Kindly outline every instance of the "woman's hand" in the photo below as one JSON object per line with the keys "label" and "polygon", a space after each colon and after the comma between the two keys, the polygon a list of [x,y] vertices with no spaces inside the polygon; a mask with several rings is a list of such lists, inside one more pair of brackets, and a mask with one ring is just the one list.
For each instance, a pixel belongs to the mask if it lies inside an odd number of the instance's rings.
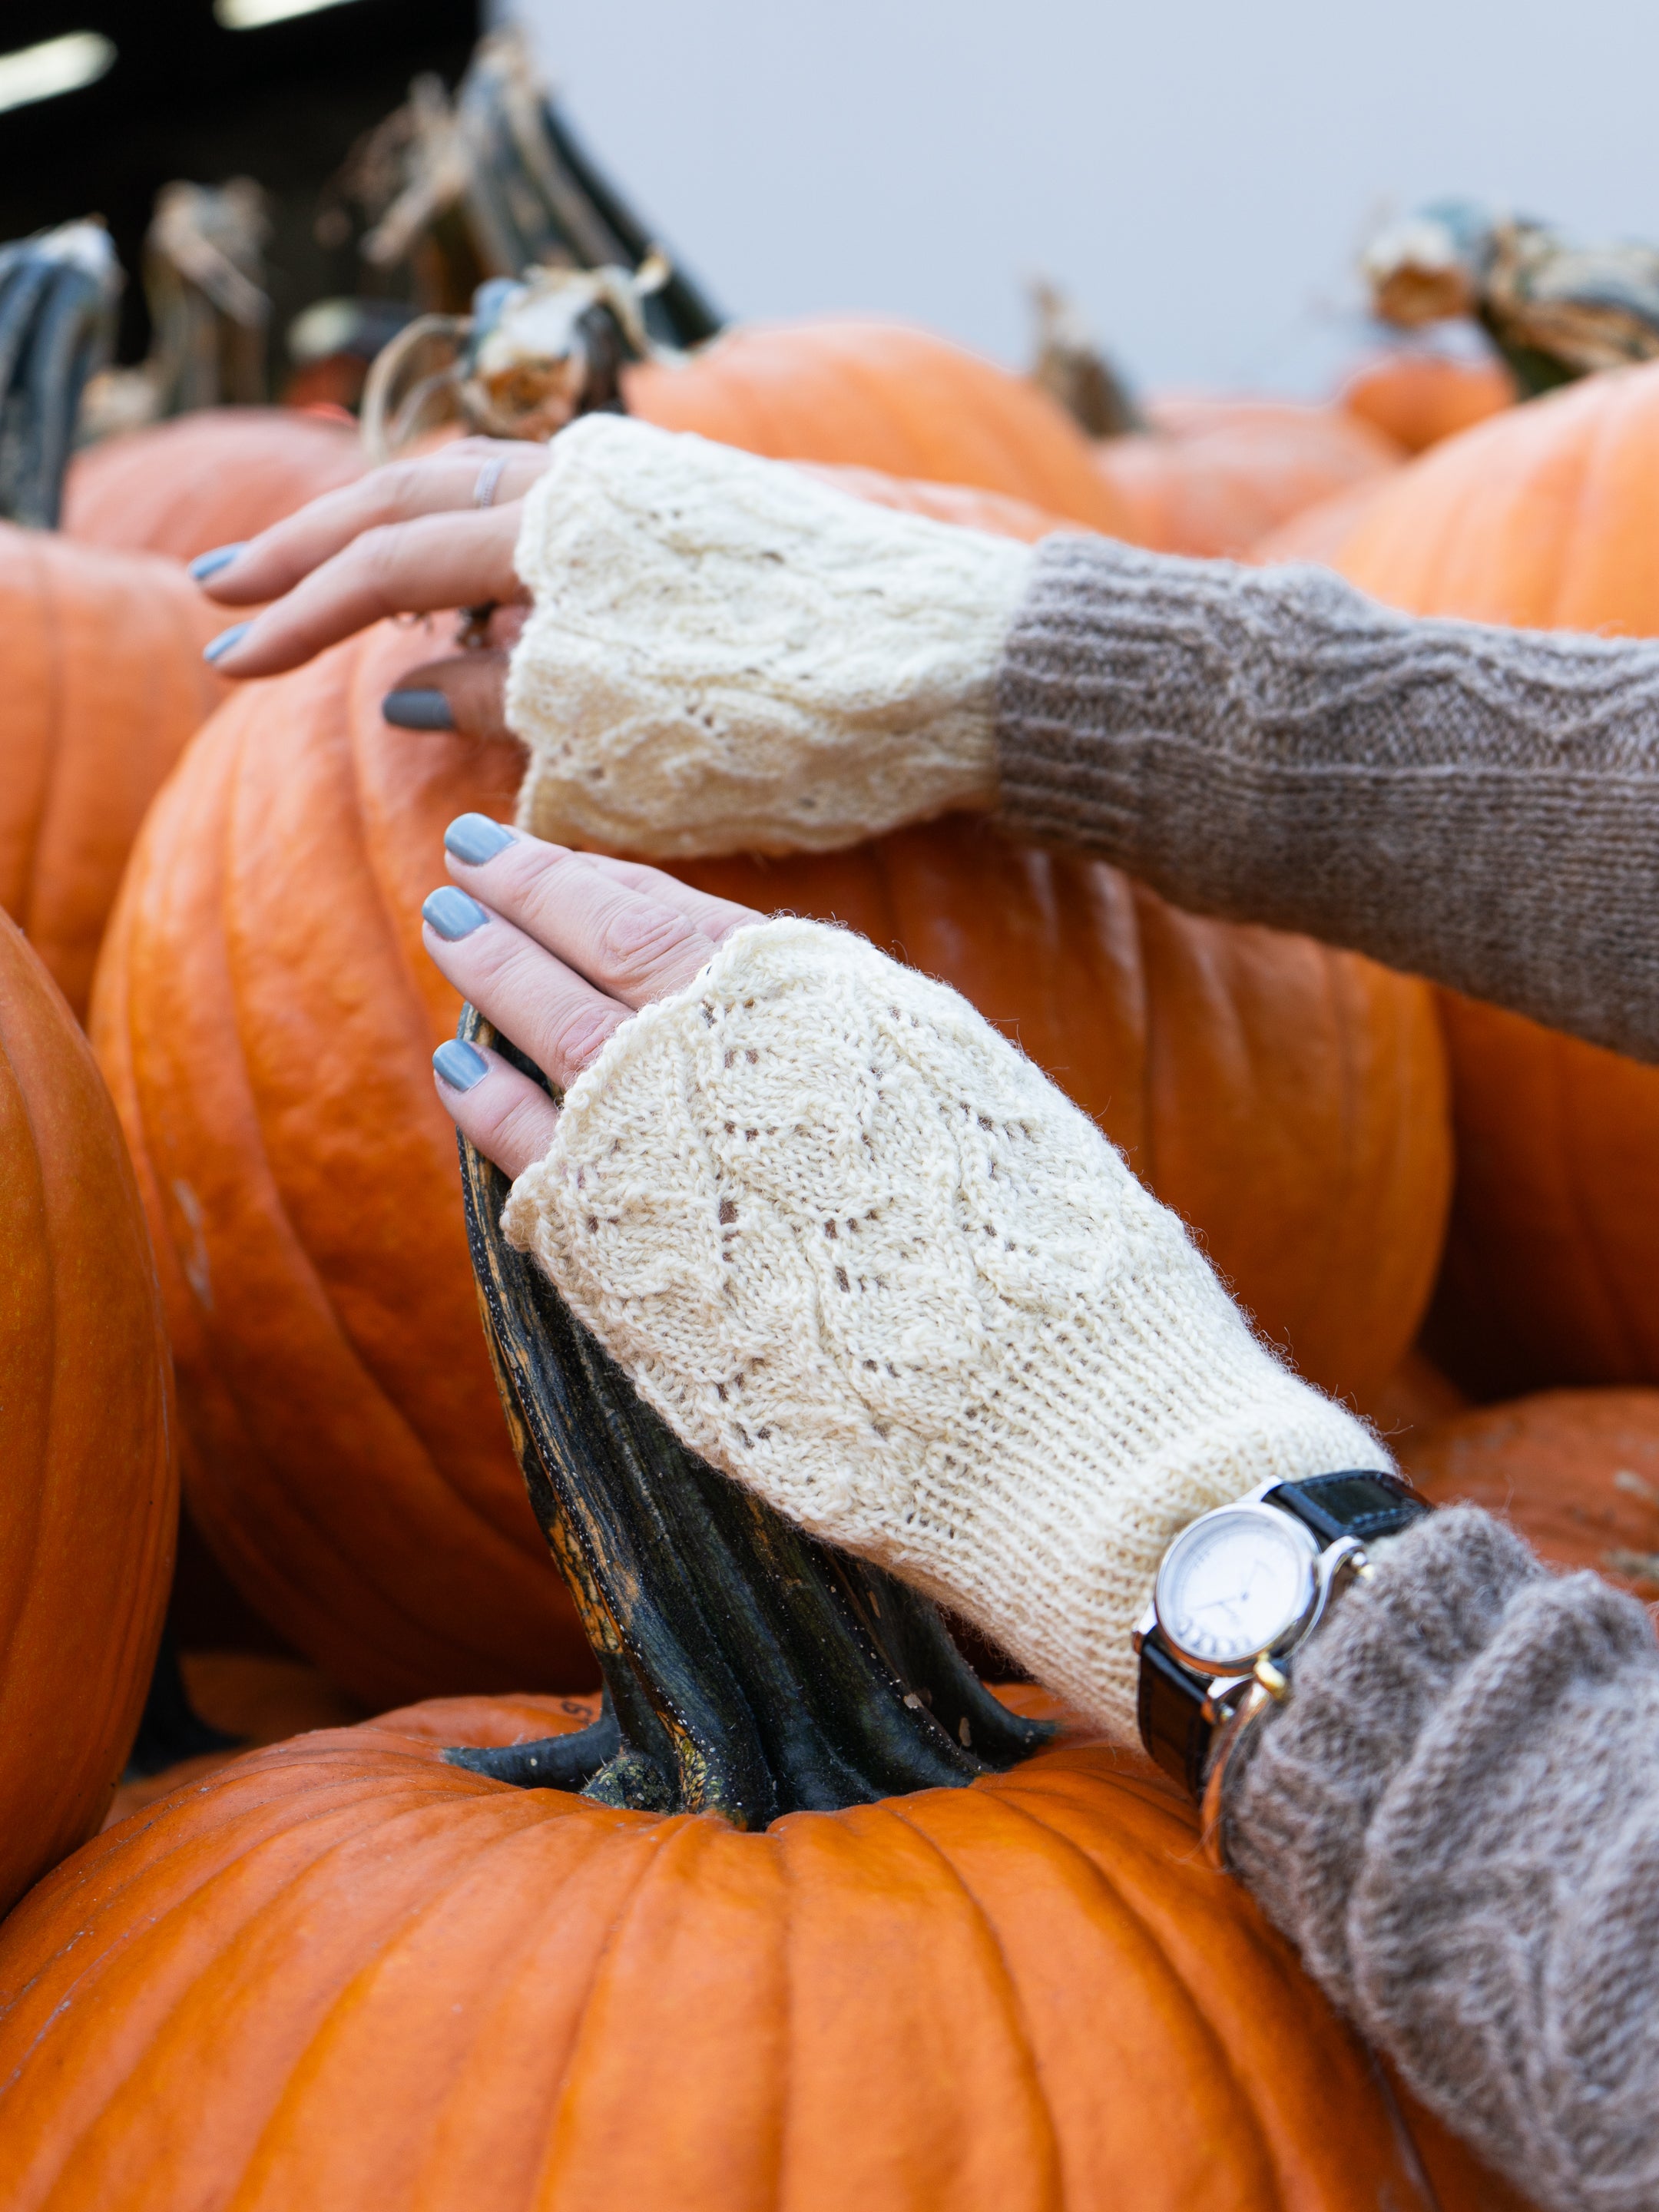
{"label": "woman's hand", "polygon": [[[451,823],[444,843],[453,884],[433,892],[423,905],[426,948],[447,978],[562,1091],[595,1060],[608,1037],[641,1006],[689,983],[726,937],[761,915],[699,892],[647,866],[567,851],[474,814]],[[539,1087],[496,1054],[451,1041],[434,1056],[440,1097],[464,1134],[511,1178],[546,1153],[557,1122],[557,1108]]]}
{"label": "woman's hand", "polygon": [[523,495],[549,464],[545,447],[474,438],[374,471],[356,483],[325,495],[245,544],[216,549],[192,563],[192,572],[208,595],[227,606],[261,605],[262,612],[222,633],[207,649],[218,672],[238,678],[270,675],[295,666],[335,642],[383,617],[495,605],[504,610],[490,628],[491,649],[411,670],[393,700],[424,700],[391,715],[411,726],[457,728],[480,738],[501,735],[507,647],[517,632],[526,596],[513,567]]}

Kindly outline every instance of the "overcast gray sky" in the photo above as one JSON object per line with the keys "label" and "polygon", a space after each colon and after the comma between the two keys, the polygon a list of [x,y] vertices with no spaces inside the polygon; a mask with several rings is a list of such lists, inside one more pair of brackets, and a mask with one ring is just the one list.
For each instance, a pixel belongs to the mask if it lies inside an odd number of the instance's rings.
{"label": "overcast gray sky", "polygon": [[1659,7],[1651,0],[1397,0],[1359,9],[1336,0],[1027,0],[1022,8],[978,0],[501,0],[530,26],[576,122],[651,219],[731,313],[753,317],[861,307],[915,317],[1010,361],[1025,355],[1023,274],[1042,269],[1070,286],[1132,374],[1147,383],[1318,390],[1357,337],[1352,252],[1375,211],[1456,190],[1547,215],[1589,235],[1659,235]]}

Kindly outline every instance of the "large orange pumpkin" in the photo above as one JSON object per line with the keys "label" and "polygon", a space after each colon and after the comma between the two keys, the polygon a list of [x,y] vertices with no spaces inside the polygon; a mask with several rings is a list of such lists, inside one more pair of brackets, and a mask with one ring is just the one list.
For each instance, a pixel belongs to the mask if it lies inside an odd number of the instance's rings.
{"label": "large orange pumpkin", "polygon": [[1042,507],[1068,522],[1118,535],[1135,535],[1129,511],[1094,466],[1094,447],[1060,407],[1034,385],[931,334],[906,325],[848,319],[736,328],[675,367],[643,363],[626,372],[624,387],[629,411],[670,429],[688,430],[774,459],[852,465],[895,476],[991,491]]}
{"label": "large orange pumpkin", "polygon": [[204,664],[200,649],[223,622],[174,562],[76,544],[57,535],[0,525],[0,633],[4,639],[5,683],[0,698],[0,904],[24,929],[78,1016],[84,1015],[97,949],[130,848],[151,797],[226,687]]}
{"label": "large orange pumpkin", "polygon": [[[1432,2203],[1372,2065],[1239,1888],[1208,1870],[1173,1787],[1123,1755],[1078,1741],[967,1789],[938,1789],[740,1832],[714,1815],[659,1817],[506,1784],[441,1762],[438,1747],[563,1734],[590,1717],[568,1702],[521,1698],[434,1705],[258,1753],[122,1825],[43,1883],[0,1934],[0,2099],[8,2212],[125,2212],[188,2202],[193,2212],[414,2212],[614,2205],[638,2212],[1426,2212]],[[1437,2137],[1442,2206],[1498,2212],[1517,2200]]]}
{"label": "large orange pumpkin", "polygon": [[63,1000],[13,924],[0,915],[0,1620],[5,1632],[0,1676],[0,1909],[97,1827],[126,1758],[149,1678],[170,1577],[177,1493],[171,1434],[170,1373],[148,1236],[118,1123],[87,1044]]}
{"label": "large orange pumpkin", "polygon": [[1651,1603],[1659,1599],[1659,1392],[1638,1388],[1547,1391],[1456,1415],[1407,1442],[1401,1456],[1413,1481],[1437,1503],[1468,1502],[1512,1520],[1547,1561],[1565,1569],[1591,1568]]}
{"label": "large orange pumpkin", "polygon": [[354,480],[369,465],[354,428],[301,410],[229,407],[204,410],[110,439],[76,456],[67,477],[62,527],[70,537],[107,546],[163,552],[185,561],[219,544],[248,539],[314,497]]}
{"label": "large orange pumpkin", "polygon": [[[1491,1006],[1445,994],[1442,1001],[1453,1080],[1459,1175],[1443,1299],[1449,1353],[1455,1340],[1471,1379],[1487,1390],[1549,1383],[1659,1380],[1659,1070],[1577,1042]],[[1647,635],[1659,632],[1659,363],[1601,374],[1500,415],[1431,451],[1395,479],[1356,526],[1340,557],[1343,573],[1382,599],[1414,611],[1528,626]]]}
{"label": "large orange pumpkin", "polygon": [[[458,1003],[419,948],[418,901],[441,876],[442,826],[465,809],[507,815],[521,765],[516,749],[390,731],[380,699],[434,640],[388,626],[284,678],[248,688],[219,711],[150,813],[106,947],[94,1024],[152,1215],[182,1385],[191,1506],[210,1542],[252,1605],[371,1707],[432,1689],[582,1684],[586,1656],[534,1530],[499,1422],[467,1269],[451,1130],[431,1088],[428,1054],[453,1029]],[[1194,1224],[1248,1307],[1317,1379],[1361,1391],[1392,1370],[1413,1335],[1438,1254],[1449,1170],[1439,1042],[1425,987],[1304,940],[1182,916],[1109,868],[1012,846],[975,822],[956,818],[836,856],[702,864],[686,872],[753,904],[836,915],[962,988],[1094,1112],[1153,1187]]]}
{"label": "large orange pumpkin", "polygon": [[1150,429],[1105,441],[1095,447],[1098,468],[1125,513],[1116,533],[1153,550],[1205,556],[1243,556],[1268,532],[1317,501],[1386,476],[1400,465],[1402,450],[1382,433],[1340,408],[1273,401],[1171,397],[1149,403]]}
{"label": "large orange pumpkin", "polygon": [[1515,404],[1519,396],[1513,375],[1498,359],[1474,360],[1397,348],[1361,365],[1344,384],[1339,402],[1343,408],[1390,437],[1409,453],[1418,453]]}

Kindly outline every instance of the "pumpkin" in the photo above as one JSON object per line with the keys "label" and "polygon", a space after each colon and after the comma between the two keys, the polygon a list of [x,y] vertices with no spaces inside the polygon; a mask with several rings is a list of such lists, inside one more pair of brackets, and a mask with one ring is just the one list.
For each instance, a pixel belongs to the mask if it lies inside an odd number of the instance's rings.
{"label": "pumpkin", "polygon": [[1659,1391],[1626,1388],[1547,1391],[1455,1415],[1406,1443],[1402,1463],[1418,1486],[1437,1503],[1467,1502],[1510,1519],[1551,1565],[1568,1570],[1590,1568],[1651,1604],[1659,1600]]}
{"label": "pumpkin", "polygon": [[1152,550],[1207,556],[1243,556],[1268,532],[1311,504],[1393,472],[1402,458],[1401,448],[1382,433],[1339,408],[1271,401],[1171,397],[1149,402],[1150,429],[1098,442],[1097,466],[1127,514],[1117,533]]}
{"label": "pumpkin", "polygon": [[313,499],[355,480],[369,466],[355,428],[329,416],[297,409],[226,407],[203,410],[108,439],[76,455],[68,473],[62,527],[70,537],[105,546],[167,553],[184,561],[219,545],[248,539]]}
{"label": "pumpkin", "polygon": [[[442,1762],[441,1746],[553,1735],[580,1722],[557,1701],[515,1698],[426,1707],[257,1753],[122,1824],[46,1881],[0,1932],[0,2105],[12,2205],[121,2212],[188,2201],[194,2212],[326,2204],[331,2212],[507,2212],[549,2203],[734,2212],[780,2206],[1003,2212],[1014,2206],[1346,2212],[1429,2207],[1367,2059],[1239,1889],[1208,1871],[1172,1786],[1097,1745],[1068,1744],[991,1782],[787,1818],[754,1835],[714,1819],[613,1810],[547,1790],[520,1790]],[[1513,2202],[1494,2181],[1462,2202],[1492,2211]]]}
{"label": "pumpkin", "polygon": [[[252,1605],[371,1711],[434,1689],[583,1686],[586,1656],[537,1540],[497,1420],[466,1267],[451,1129],[432,1089],[428,1055],[453,1029],[459,1003],[420,949],[418,902],[441,874],[441,830],[459,811],[509,815],[522,762],[517,748],[390,731],[380,697],[435,641],[389,624],[286,677],[244,688],[211,721],[149,817],[105,950],[93,1023],[150,1207],[182,1386],[187,1492],[204,1536]],[[1358,1389],[1390,1372],[1411,1340],[1437,1262],[1449,1170],[1439,1042],[1425,987],[1305,940],[1183,916],[1108,867],[1020,848],[960,817],[833,856],[697,864],[687,875],[754,905],[836,915],[963,989],[1092,1111],[1156,1189],[1186,1216],[1260,1322],[1322,1382]]]}
{"label": "pumpkin", "polygon": [[994,492],[1047,510],[1070,523],[1118,535],[1134,535],[1127,508],[1093,466],[1094,447],[1060,407],[1033,384],[923,331],[896,324],[832,319],[793,325],[744,326],[724,334],[676,365],[642,362],[624,373],[628,411],[670,429],[690,431],[774,459],[855,465],[890,475]]}
{"label": "pumpkin", "polygon": [[605,1700],[451,1701],[258,1753],[123,1825],[41,1887],[0,1934],[0,2110],[15,2201],[117,2212],[187,2195],[192,2206],[465,2207],[474,2212],[552,2203],[695,2208],[1066,2206],[1427,2207],[1431,2202],[1382,2081],[1239,1889],[1203,1865],[1188,1806],[1142,1760],[1057,1735],[1040,1693],[992,1700],[938,1639],[938,1616],[886,1577],[804,1539],[676,1443],[497,1227],[504,1178],[465,1151],[468,1222],[492,1346],[532,1495],[605,1665]]}
{"label": "pumpkin", "polygon": [[1431,352],[1396,349],[1361,365],[1343,385],[1339,404],[1350,413],[1383,433],[1413,455],[1514,404],[1519,396],[1513,375],[1498,358],[1471,360]]}
{"label": "pumpkin", "polygon": [[167,1594],[177,1506],[169,1365],[146,1227],[116,1118],[85,1040],[46,971],[14,925],[0,915],[0,1464],[5,1487],[0,1528],[0,1619],[5,1625],[5,1662],[0,1668],[0,1911],[45,1870],[96,1830],[118,1780],[144,1701]]}
{"label": "pumpkin", "polygon": [[[1437,1341],[1480,1396],[1553,1383],[1637,1382],[1659,1379],[1659,1275],[1651,1261],[1659,1228],[1659,1071],[1543,1028],[1500,1009],[1444,993],[1440,999],[1452,1075],[1458,1170]],[[1606,373],[1500,415],[1425,454],[1386,487],[1341,551],[1341,572],[1379,599],[1413,611],[1528,626],[1645,635],[1659,632],[1659,562],[1652,556],[1659,501],[1659,364]]]}
{"label": "pumpkin", "polygon": [[76,544],[53,534],[0,524],[0,629],[5,638],[6,687],[0,702],[0,903],[24,929],[78,1017],[85,1012],[96,952],[130,848],[149,803],[186,743],[226,690],[201,659],[202,647],[223,622],[173,562]]}

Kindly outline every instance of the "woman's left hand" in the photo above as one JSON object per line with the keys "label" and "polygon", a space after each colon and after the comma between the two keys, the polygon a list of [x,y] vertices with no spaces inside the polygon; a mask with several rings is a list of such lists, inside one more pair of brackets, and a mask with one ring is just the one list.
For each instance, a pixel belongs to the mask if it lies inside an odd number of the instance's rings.
{"label": "woman's left hand", "polygon": [[[744,908],[707,896],[648,866],[566,850],[473,814],[453,822],[446,834],[446,859],[453,882],[432,893],[423,906],[425,947],[447,979],[562,1091],[596,1059],[608,1037],[641,1006],[689,983],[731,933],[763,917]],[[452,1040],[434,1056],[440,1098],[464,1134],[511,1178],[546,1153],[557,1121],[557,1107],[538,1086],[499,1056]]]}

